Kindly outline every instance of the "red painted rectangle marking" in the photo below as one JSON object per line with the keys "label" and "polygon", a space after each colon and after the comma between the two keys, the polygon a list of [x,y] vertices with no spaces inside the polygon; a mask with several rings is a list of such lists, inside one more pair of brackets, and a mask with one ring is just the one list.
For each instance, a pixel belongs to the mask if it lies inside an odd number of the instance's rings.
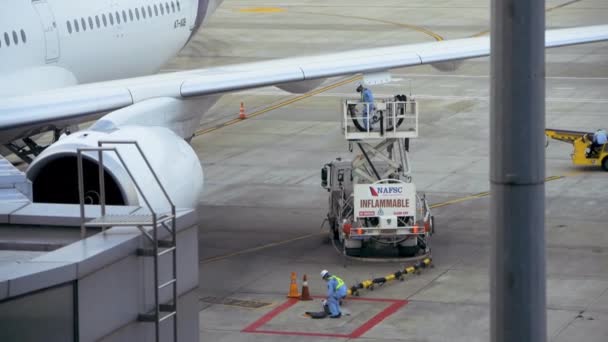
{"label": "red painted rectangle marking", "polygon": [[401,301],[397,301],[384,310],[379,313],[366,322],[358,328],[349,335],[350,338],[356,338],[360,337],[375,326],[388,317],[407,304],[407,301],[403,300]]}
{"label": "red painted rectangle marking", "polygon": [[296,299],[289,299],[279,306],[269,312],[253,323],[241,331],[244,332],[255,332],[258,328],[267,323],[275,317],[281,313],[297,303],[299,301]]}
{"label": "red painted rectangle marking", "polygon": [[[323,337],[346,338],[358,338],[380,323],[385,319],[407,304],[407,300],[399,300],[376,298],[367,298],[349,297],[348,300],[357,301],[379,302],[392,303],[387,308],[383,310],[349,334],[337,334],[318,332],[306,332],[284,331],[268,330],[258,329],[269,322],[277,316],[295,305],[299,301],[296,299],[290,299],[264,315],[259,319],[240,331],[246,333],[254,333],[280,335],[302,336]],[[314,296],[314,298],[324,298],[326,297]]]}

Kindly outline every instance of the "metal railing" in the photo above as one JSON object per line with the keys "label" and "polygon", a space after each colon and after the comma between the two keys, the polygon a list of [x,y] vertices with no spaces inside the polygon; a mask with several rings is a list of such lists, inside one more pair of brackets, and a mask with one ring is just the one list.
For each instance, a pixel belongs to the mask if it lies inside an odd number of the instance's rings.
{"label": "metal railing", "polygon": [[369,103],[354,99],[348,99],[343,101],[343,127],[345,136],[348,140],[367,139],[390,138],[416,138],[418,135],[419,122],[418,113],[418,105],[415,100],[401,101],[396,101],[389,99],[385,99]]}
{"label": "metal railing", "polygon": [[[78,180],[81,223],[81,235],[83,239],[86,235],[86,226],[101,226],[103,234],[108,226],[136,226],[153,245],[152,250],[141,250],[137,253],[142,256],[152,256],[154,260],[154,310],[152,314],[140,314],[139,321],[155,322],[155,333],[156,341],[160,340],[160,322],[173,317],[173,331],[174,341],[177,341],[177,255],[176,209],[174,204],[143,151],[136,141],[98,141],[98,147],[77,148]],[[151,220],[146,216],[134,216],[106,215],[105,171],[103,153],[112,152],[116,155],[151,215]],[[103,147],[108,144],[123,145],[134,145],[141,156],[171,208],[171,214],[157,214],[125,161],[116,147]],[[83,152],[98,152],[100,201],[101,217],[87,222],[85,214]],[[172,253],[172,278],[168,281],[159,285],[159,257],[168,253]],[[159,290],[172,285],[172,304],[159,304]],[[170,241],[159,240],[158,231],[159,226],[163,227],[172,236]],[[152,236],[145,230],[144,226],[152,226]],[[167,314],[161,317],[161,312],[167,312]],[[171,227],[166,225],[171,219]],[[159,252],[159,248],[165,249]]]}

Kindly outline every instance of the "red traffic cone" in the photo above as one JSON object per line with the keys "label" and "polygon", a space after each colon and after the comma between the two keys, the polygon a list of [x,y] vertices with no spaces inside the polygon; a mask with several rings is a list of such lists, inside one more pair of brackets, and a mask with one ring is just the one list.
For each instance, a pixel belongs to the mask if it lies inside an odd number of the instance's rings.
{"label": "red traffic cone", "polygon": [[302,293],[300,299],[300,300],[305,301],[309,301],[314,299],[310,296],[306,273],[303,277]]}
{"label": "red traffic cone", "polygon": [[242,120],[247,118],[245,111],[244,104],[242,101],[240,105],[239,119],[241,119]]}

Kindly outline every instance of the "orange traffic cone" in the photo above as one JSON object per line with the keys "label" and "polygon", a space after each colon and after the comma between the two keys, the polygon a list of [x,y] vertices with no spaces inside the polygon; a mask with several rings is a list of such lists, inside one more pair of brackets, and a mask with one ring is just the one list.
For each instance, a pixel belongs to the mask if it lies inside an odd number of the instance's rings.
{"label": "orange traffic cone", "polygon": [[309,290],[306,273],[303,277],[302,293],[300,299],[300,300],[305,301],[309,301],[314,299],[310,296]]}
{"label": "orange traffic cone", "polygon": [[242,101],[240,105],[239,119],[241,119],[242,120],[247,118],[245,111],[244,104]]}
{"label": "orange traffic cone", "polygon": [[299,292],[298,294],[297,285],[296,274],[297,273],[293,272],[291,274],[291,282],[288,296],[286,297],[291,298],[299,298],[300,296]]}

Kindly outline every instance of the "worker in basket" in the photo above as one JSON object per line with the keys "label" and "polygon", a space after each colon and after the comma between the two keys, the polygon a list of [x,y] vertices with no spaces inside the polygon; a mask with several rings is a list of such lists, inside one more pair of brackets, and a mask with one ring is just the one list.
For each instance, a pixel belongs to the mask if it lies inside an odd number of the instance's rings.
{"label": "worker in basket", "polygon": [[372,130],[372,126],[369,118],[374,112],[375,108],[374,103],[374,99],[372,91],[361,84],[356,88],[357,92],[361,94],[361,100],[363,107],[362,114],[363,112],[363,126],[364,130],[368,130],[368,124],[369,126],[369,130]]}
{"label": "worker in basket", "polygon": [[598,129],[593,135],[592,141],[590,145],[589,146],[589,151],[587,155],[589,157],[598,155],[600,150],[602,146],[608,142],[607,132],[603,129]]}
{"label": "worker in basket", "polygon": [[327,270],[322,270],[321,275],[322,279],[326,281],[328,286],[327,295],[327,305],[329,309],[330,313],[330,318],[340,318],[341,316],[340,306],[341,300],[345,298],[347,294],[347,288],[343,280],[335,275],[331,275]]}

